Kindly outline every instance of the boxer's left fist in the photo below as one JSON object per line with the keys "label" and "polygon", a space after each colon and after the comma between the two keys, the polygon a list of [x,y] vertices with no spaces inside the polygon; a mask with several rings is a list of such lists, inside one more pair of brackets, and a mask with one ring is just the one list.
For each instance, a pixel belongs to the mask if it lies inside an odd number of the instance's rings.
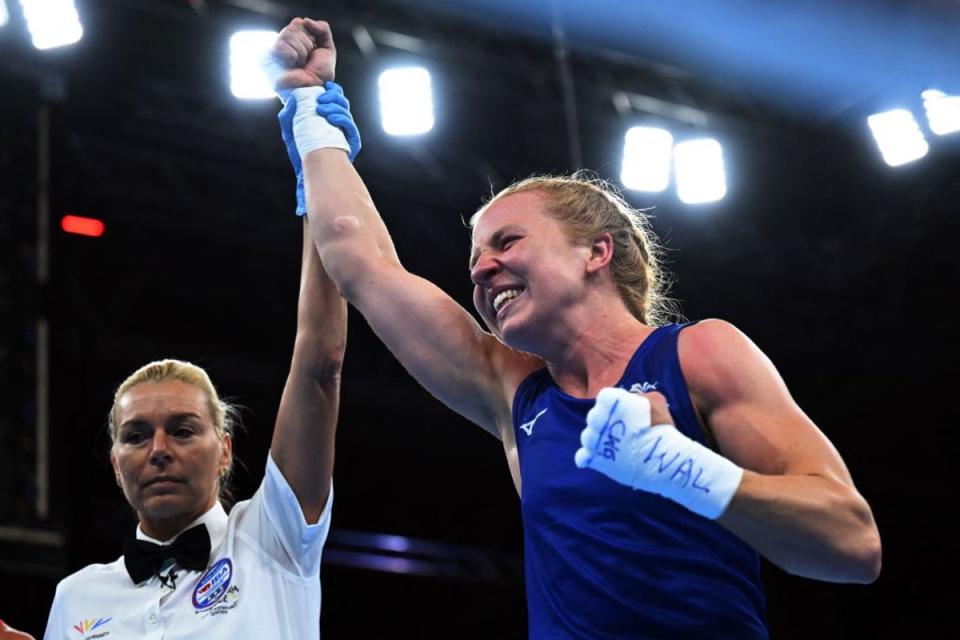
{"label": "boxer's left fist", "polygon": [[605,388],[598,393],[595,405],[586,415],[586,425],[581,434],[581,446],[574,454],[576,467],[593,469],[628,487],[656,494],[673,501],[706,518],[715,519],[723,514],[737,490],[743,475],[740,467],[677,430],[672,423],[664,420],[670,418],[665,399],[660,393],[637,395],[620,388]]}

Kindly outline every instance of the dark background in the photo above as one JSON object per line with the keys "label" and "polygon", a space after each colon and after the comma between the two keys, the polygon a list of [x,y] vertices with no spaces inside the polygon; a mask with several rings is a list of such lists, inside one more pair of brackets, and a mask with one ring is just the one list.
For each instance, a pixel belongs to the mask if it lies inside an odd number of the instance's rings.
{"label": "dark background", "polygon": [[[133,519],[109,471],[104,423],[114,387],[135,367],[162,356],[189,359],[207,368],[220,390],[244,406],[247,431],[236,440],[238,497],[248,498],[262,477],[272,424],[292,350],[301,240],[299,220],[293,216],[293,180],[277,130],[275,101],[238,101],[228,92],[227,38],[239,28],[280,28],[295,14],[329,19],[338,38],[339,73],[365,140],[357,163],[409,269],[434,281],[470,309],[469,236],[462,222],[491,190],[534,172],[565,172],[584,165],[617,182],[624,130],[658,118],[615,107],[613,95],[626,90],[709,113],[702,128],[660,118],[678,136],[714,135],[723,143],[730,191],[719,204],[684,206],[674,194],[626,194],[636,206],[655,206],[654,228],[666,243],[677,296],[688,318],[721,317],[736,323],[772,357],[798,401],[841,452],[860,490],[873,507],[884,544],[884,572],[870,587],[817,583],[765,567],[771,631],[775,638],[915,637],[940,627],[959,590],[937,587],[958,569],[950,526],[958,439],[951,415],[960,352],[947,308],[955,294],[960,136],[934,138],[928,157],[895,170],[883,164],[865,124],[868,113],[902,105],[921,114],[919,92],[931,86],[960,94],[957,2],[798,3],[600,2],[583,7],[566,2],[331,2],[88,0],[78,2],[86,35],[73,46],[39,53],[30,46],[17,5],[0,33],[0,347],[0,454],[0,617],[40,637],[57,580],[87,564],[113,560]],[[411,380],[352,311],[337,453],[334,529],[323,560],[323,630],[326,638],[422,637],[525,638],[519,506],[498,442],[441,406]],[[397,61],[420,61],[432,71],[438,125],[422,139],[391,139],[378,128],[376,73]],[[50,428],[50,509],[36,512],[37,317],[49,321]],[[47,191],[38,171],[38,135],[47,116],[50,124],[50,260],[50,280],[37,283],[37,199]],[[65,212],[99,217],[108,231],[98,240],[66,234],[58,226]]]}

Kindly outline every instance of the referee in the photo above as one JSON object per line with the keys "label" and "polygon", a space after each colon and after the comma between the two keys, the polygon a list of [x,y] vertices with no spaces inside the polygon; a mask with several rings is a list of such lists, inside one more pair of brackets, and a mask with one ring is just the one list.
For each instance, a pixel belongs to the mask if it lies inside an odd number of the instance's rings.
{"label": "referee", "polygon": [[125,542],[124,555],[111,563],[90,565],[59,582],[45,633],[46,640],[240,637],[318,639],[321,599],[319,573],[322,547],[329,531],[333,490],[331,484],[341,365],[345,346],[346,310],[344,301],[323,270],[314,247],[305,233],[295,346],[290,371],[281,400],[263,481],[251,499],[237,503],[228,513],[223,505],[231,470],[234,409],[220,399],[204,370],[187,362],[167,359],[142,366],[118,387],[109,416],[110,458],[116,480],[139,519],[135,534]]}

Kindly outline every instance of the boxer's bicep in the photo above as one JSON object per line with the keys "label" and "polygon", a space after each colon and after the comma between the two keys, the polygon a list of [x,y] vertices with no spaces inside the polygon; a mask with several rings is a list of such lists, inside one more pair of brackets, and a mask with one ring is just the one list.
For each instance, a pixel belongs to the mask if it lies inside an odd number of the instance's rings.
{"label": "boxer's bicep", "polygon": [[793,399],[782,378],[770,360],[748,337],[727,322],[710,320],[683,329],[678,346],[682,368],[695,404],[703,414],[720,453],[744,468],[764,474],[815,474],[849,482],[849,473],[835,448]]}

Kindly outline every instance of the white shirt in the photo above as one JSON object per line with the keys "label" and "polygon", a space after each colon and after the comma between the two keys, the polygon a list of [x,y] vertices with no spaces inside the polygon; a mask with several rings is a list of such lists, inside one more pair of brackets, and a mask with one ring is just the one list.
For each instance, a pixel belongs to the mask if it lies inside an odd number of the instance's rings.
{"label": "white shirt", "polygon": [[[172,640],[223,638],[260,638],[319,639],[319,620],[321,600],[319,573],[322,548],[329,532],[333,495],[332,489],[318,524],[307,525],[296,497],[269,455],[264,479],[251,500],[237,503],[228,516],[219,503],[189,526],[205,523],[211,538],[211,560],[206,572],[188,571],[176,566],[176,590],[163,586],[155,576],[135,586],[127,572],[122,557],[109,564],[92,564],[62,580],[58,585],[43,640],[123,640],[127,639]],[[154,542],[139,529],[136,537]]]}

